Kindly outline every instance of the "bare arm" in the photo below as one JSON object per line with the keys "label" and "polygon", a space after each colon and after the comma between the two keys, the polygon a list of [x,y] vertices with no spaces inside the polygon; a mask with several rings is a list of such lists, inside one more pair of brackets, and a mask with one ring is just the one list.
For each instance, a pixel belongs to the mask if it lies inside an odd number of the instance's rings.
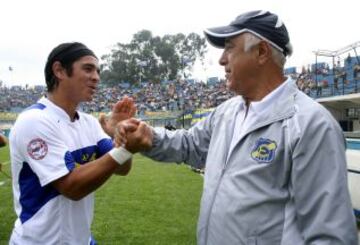
{"label": "bare arm", "polygon": [[[100,116],[99,121],[102,128],[110,137],[114,138],[115,136],[115,130],[117,123],[135,116],[136,111],[136,107],[132,98],[126,96],[121,100],[119,101],[113,106],[111,115],[109,116],[105,116],[104,114]],[[126,163],[126,167],[119,166],[118,169],[116,169],[114,173],[117,175],[127,175],[130,170],[131,170],[132,161],[131,159]]]}
{"label": "bare arm", "polygon": [[52,185],[63,195],[70,199],[75,200],[79,200],[91,193],[97,189],[115,172],[125,176],[129,171],[131,167],[131,161],[128,161],[120,166],[109,154],[105,154],[105,155],[98,159],[76,168],[68,174],[52,182]]}
{"label": "bare arm", "polygon": [[129,160],[124,164],[119,166],[118,166],[114,173],[114,174],[118,175],[125,176],[130,172],[132,165],[132,159],[131,159]]}
{"label": "bare arm", "polygon": [[[121,145],[116,145],[116,148],[112,150],[108,153],[98,159],[76,168],[71,172],[65,176],[58,179],[52,182],[53,186],[63,195],[73,200],[79,200],[94,191],[98,188],[113,174],[123,175],[127,175],[130,171],[132,162],[131,159],[131,154],[126,158],[129,160],[123,159],[119,160],[116,156],[117,154],[114,155],[112,151],[118,151],[120,146]],[[115,129],[114,136],[115,142],[119,142],[120,135],[117,128]],[[129,153],[120,152],[120,156],[124,156]],[[135,124],[132,129],[136,128]]]}

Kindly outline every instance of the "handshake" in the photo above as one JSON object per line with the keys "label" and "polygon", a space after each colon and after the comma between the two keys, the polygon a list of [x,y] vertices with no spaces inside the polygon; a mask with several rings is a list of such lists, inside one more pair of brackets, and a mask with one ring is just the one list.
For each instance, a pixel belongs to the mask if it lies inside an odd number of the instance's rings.
{"label": "handshake", "polygon": [[149,150],[152,146],[153,135],[153,131],[151,127],[145,123],[141,121],[134,118],[136,111],[136,107],[134,102],[132,98],[125,96],[122,100],[118,101],[113,107],[112,112],[110,116],[101,115],[99,119],[100,124],[104,131],[106,133],[113,138],[115,143],[115,147],[117,148],[121,146],[125,148],[132,153]]}
{"label": "handshake", "polygon": [[144,122],[133,118],[132,118],[118,122],[115,128],[114,137],[115,147],[119,147],[121,146],[125,148],[132,153],[136,153],[142,151],[146,151],[152,148],[153,134],[153,129],[148,125]]}

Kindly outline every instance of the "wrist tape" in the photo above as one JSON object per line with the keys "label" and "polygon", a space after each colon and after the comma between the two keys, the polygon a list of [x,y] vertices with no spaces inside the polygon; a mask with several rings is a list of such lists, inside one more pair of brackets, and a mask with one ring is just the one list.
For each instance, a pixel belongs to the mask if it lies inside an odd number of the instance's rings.
{"label": "wrist tape", "polygon": [[127,150],[123,147],[117,147],[119,148],[114,148],[108,152],[113,159],[120,165],[124,164],[127,161],[131,158],[133,154]]}

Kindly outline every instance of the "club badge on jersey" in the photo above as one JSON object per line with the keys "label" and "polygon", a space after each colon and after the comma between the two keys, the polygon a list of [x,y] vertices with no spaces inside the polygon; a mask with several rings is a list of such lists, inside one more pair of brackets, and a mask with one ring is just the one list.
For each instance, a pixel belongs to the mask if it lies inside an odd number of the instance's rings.
{"label": "club badge on jersey", "polygon": [[30,157],[35,160],[39,160],[43,159],[46,155],[48,151],[48,147],[46,143],[43,139],[39,138],[37,138],[30,141],[27,147],[27,151]]}

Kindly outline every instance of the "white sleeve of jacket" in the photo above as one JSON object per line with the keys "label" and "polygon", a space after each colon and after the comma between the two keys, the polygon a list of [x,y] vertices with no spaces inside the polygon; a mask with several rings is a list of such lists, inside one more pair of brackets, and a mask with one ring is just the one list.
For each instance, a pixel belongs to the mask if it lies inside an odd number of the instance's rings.
{"label": "white sleeve of jacket", "polygon": [[211,123],[215,110],[203,120],[196,124],[188,130],[180,129],[181,130],[170,131],[163,128],[154,128],[155,135],[154,133],[153,147],[150,151],[142,152],[142,154],[155,160],[166,162],[175,162],[179,163],[184,162],[195,167],[202,167],[205,163],[211,136]]}
{"label": "white sleeve of jacket", "polygon": [[304,124],[304,120],[297,118],[297,125],[303,124],[298,135],[295,143],[293,147],[293,163],[291,177],[295,205],[296,219],[297,225],[305,241],[305,244],[313,244],[320,245],[324,244],[351,245],[358,245],[358,240],[355,220],[353,212],[347,184],[347,170],[345,152],[345,141],[341,130],[334,119],[327,115],[321,114]]}

